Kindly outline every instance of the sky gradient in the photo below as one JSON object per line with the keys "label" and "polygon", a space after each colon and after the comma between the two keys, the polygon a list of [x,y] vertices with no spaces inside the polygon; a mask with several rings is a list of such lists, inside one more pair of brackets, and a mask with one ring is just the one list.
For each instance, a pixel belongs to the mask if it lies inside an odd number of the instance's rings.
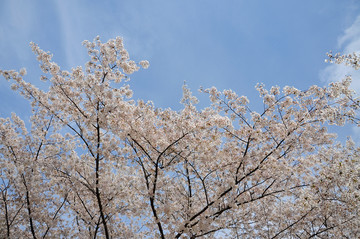
{"label": "sky gradient", "polygon": [[[130,82],[135,97],[153,101],[156,107],[179,109],[184,80],[195,93],[201,86],[205,88],[215,86],[219,89],[232,89],[240,95],[247,95],[252,102],[260,100],[254,87],[260,81],[270,88],[273,85],[285,86],[289,85],[304,89],[314,84],[324,85],[331,81],[338,80],[348,73],[354,76],[354,86],[360,93],[360,74],[342,66],[330,65],[324,62],[328,51],[347,53],[360,50],[360,0],[325,0],[311,1],[277,0],[270,1],[262,0],[226,0],[222,1],[204,0],[144,0],[114,1],[76,0],[48,1],[2,0],[0,4],[0,69],[17,69],[27,67],[28,74],[25,79],[42,88],[38,63],[29,46],[30,41],[37,43],[41,48],[54,54],[53,60],[64,69],[70,69],[78,65],[83,65],[87,59],[86,50],[81,44],[84,39],[91,40],[99,34],[103,42],[121,35],[124,39],[125,46],[133,60],[138,61],[145,59],[150,61],[150,68],[133,74]],[[8,83],[3,79],[0,79],[0,117],[8,117],[13,110],[23,118],[29,115],[30,109],[25,100],[11,91]],[[196,93],[200,100],[199,108],[209,105],[207,97]]]}

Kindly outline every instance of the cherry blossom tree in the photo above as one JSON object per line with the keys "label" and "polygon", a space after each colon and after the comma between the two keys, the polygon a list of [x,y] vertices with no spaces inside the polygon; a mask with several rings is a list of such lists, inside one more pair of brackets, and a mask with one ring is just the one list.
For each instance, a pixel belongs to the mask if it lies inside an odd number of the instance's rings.
{"label": "cherry blossom tree", "polygon": [[[327,131],[327,125],[357,124],[356,112],[359,107],[354,93],[350,88],[350,77],[325,87],[313,86],[304,91],[288,86],[267,88],[260,84],[256,86],[264,107],[261,112],[252,111],[247,98],[229,90],[220,91],[214,88],[200,90],[210,96],[211,106],[201,110],[196,107],[197,100],[185,84],[183,88],[182,111],[156,108],[153,103],[132,99],[132,91],[127,83],[132,72],[150,66],[147,61],[133,62],[129,57],[121,38],[112,39],[103,44],[98,37],[92,42],[83,41],[90,58],[84,67],[76,67],[70,71],[62,70],[52,59],[52,55],[31,42],[32,49],[40,63],[44,75],[40,78],[50,86],[45,91],[23,80],[27,70],[0,70],[2,76],[13,83],[12,88],[30,101],[33,112],[29,129],[14,112],[10,118],[0,118],[0,165],[1,173],[0,192],[0,238],[250,238],[357,238],[360,234],[359,207],[360,191],[360,150],[350,138],[344,145],[336,142],[336,135]],[[359,63],[336,56],[336,63],[347,62],[357,67]]]}

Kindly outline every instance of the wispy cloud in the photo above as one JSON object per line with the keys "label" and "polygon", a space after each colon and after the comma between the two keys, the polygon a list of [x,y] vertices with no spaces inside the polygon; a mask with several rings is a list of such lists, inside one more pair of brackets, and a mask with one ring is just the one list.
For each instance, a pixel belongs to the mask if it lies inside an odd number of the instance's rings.
{"label": "wispy cloud", "polygon": [[57,7],[60,25],[61,33],[61,40],[65,54],[67,67],[73,67],[79,64],[81,57],[83,54],[80,47],[81,41],[78,40],[82,32],[79,22],[79,18],[75,17],[78,16],[74,10],[78,10],[80,9],[77,3],[75,1],[71,6],[66,2],[55,1]]}
{"label": "wispy cloud", "polygon": [[[320,77],[322,81],[327,83],[341,80],[347,75],[351,75],[353,79],[352,87],[356,90],[357,93],[360,93],[360,71],[344,65],[332,64],[323,69],[320,73]],[[360,53],[360,14],[355,20],[351,26],[347,28],[344,32],[338,39],[338,49],[341,49],[341,54],[347,54],[355,52]]]}
{"label": "wispy cloud", "polygon": [[[132,9],[131,10],[132,5],[128,6],[117,2],[112,3],[109,5],[99,3],[85,4],[80,3],[84,1],[76,2],[61,1],[59,0],[54,2],[56,3],[56,8],[59,19],[61,35],[60,33],[61,42],[65,55],[66,63],[67,67],[72,67],[83,64],[87,59],[86,49],[80,46],[83,40],[88,40],[92,41],[97,35],[100,35],[102,41],[106,41],[119,35],[125,38],[130,38],[125,42],[127,47],[129,46],[128,42],[132,43],[131,56],[137,53],[143,52],[144,48],[136,47],[141,39],[143,40],[145,34],[148,40],[149,36],[147,33],[152,28],[150,27],[145,28],[147,31],[143,32],[143,28],[139,29],[135,34],[129,30],[141,25],[139,21],[141,18],[141,13]],[[96,11],[101,8],[102,8],[104,12],[110,12],[114,9],[122,10],[121,14],[104,14]],[[123,11],[124,7],[128,11]]]}
{"label": "wispy cloud", "polygon": [[4,8],[0,17],[0,32],[1,40],[0,49],[2,53],[0,57],[0,61],[2,64],[7,63],[10,55],[13,61],[15,61],[13,58],[16,58],[16,62],[17,61],[23,61],[31,55],[31,51],[26,51],[29,49],[28,45],[30,36],[33,31],[33,27],[35,20],[34,8],[33,4],[26,1],[17,1],[6,1],[0,6]]}

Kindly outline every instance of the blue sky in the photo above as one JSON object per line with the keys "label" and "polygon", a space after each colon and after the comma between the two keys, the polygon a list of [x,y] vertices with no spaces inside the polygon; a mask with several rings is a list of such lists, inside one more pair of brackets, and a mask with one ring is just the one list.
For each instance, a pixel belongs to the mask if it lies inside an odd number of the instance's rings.
{"label": "blue sky", "polygon": [[[37,43],[41,48],[54,54],[54,60],[66,69],[79,65],[83,65],[87,58],[86,52],[80,43],[86,39],[91,40],[98,34],[104,42],[117,36],[122,36],[131,58],[137,61],[145,59],[150,60],[150,68],[136,73],[130,78],[135,97],[154,101],[156,107],[179,109],[183,82],[187,83],[195,93],[200,86],[207,87],[215,86],[220,89],[232,89],[241,95],[247,95],[252,102],[258,100],[254,86],[259,82],[263,82],[269,87],[273,85],[285,86],[290,85],[303,89],[315,84],[324,85],[329,81],[336,80],[347,74],[353,74],[355,82],[354,87],[360,91],[360,75],[346,68],[323,63],[328,51],[352,52],[360,50],[360,0],[319,0],[315,1],[275,0],[222,0],[135,0],[121,1],[69,0],[49,1],[1,0],[0,5],[0,69],[19,69],[25,66],[28,71],[27,80],[40,87],[38,64],[29,46],[30,41]],[[11,91],[8,83],[3,79],[0,79],[0,116],[5,117],[14,111],[24,118],[30,111],[26,101]],[[200,107],[208,105],[207,97],[196,94],[201,100]]]}

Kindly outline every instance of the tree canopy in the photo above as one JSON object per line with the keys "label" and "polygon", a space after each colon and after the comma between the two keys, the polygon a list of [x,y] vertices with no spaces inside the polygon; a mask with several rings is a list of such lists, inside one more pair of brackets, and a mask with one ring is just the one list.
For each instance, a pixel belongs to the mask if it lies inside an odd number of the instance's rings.
{"label": "tree canopy", "polygon": [[[44,73],[40,78],[48,83],[48,90],[40,89],[24,80],[27,70],[0,70],[2,76],[13,83],[12,88],[30,101],[32,109],[30,129],[14,112],[10,118],[0,118],[0,238],[199,238],[356,238],[360,236],[359,204],[360,196],[360,150],[350,138],[344,145],[336,141],[336,135],[327,130],[328,125],[358,124],[357,113],[359,103],[350,87],[351,77],[330,84],[326,87],[312,86],[304,91],[289,86],[266,88],[263,84],[256,85],[264,110],[257,112],[251,109],[247,98],[229,90],[220,91],[214,88],[200,90],[209,96],[211,104],[200,111],[196,106],[197,100],[185,84],[183,88],[182,111],[156,108],[153,103],[133,99],[128,80],[133,72],[149,66],[148,61],[131,61],[120,36],[103,44],[97,36],[93,42],[83,41],[90,58],[84,67],[77,67],[68,72],[51,60],[53,55],[30,43]],[[359,61],[357,54],[344,56],[329,54],[329,60],[338,63],[346,63],[358,69]]]}

